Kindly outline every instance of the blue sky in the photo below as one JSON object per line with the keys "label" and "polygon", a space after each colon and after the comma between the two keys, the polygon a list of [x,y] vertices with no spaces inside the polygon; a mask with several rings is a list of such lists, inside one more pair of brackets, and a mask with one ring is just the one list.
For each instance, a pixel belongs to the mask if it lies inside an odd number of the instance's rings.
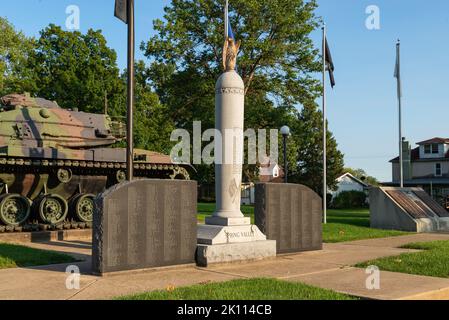
{"label": "blue sky", "polygon": [[[449,137],[447,114],[448,100],[446,96],[449,91],[449,65],[446,60],[449,53],[449,0],[430,0],[426,1],[408,0],[319,0],[320,7],[316,13],[324,18],[328,27],[328,36],[336,68],[337,87],[328,94],[329,124],[345,156],[346,166],[364,169],[384,182],[391,180],[391,166],[387,161],[397,155],[398,136],[396,86],[393,76],[395,59],[395,42],[400,37],[402,46],[403,110],[404,117],[403,126],[404,135],[413,143],[437,136]],[[118,52],[118,64],[124,68],[126,61],[126,26],[113,17],[113,0],[17,0],[13,1],[0,1],[0,15],[5,16],[19,29],[28,35],[37,36],[39,31],[50,23],[65,26],[67,5],[78,5],[81,12],[81,32],[89,28],[102,29],[110,46]],[[136,0],[136,34],[137,44],[153,35],[152,20],[163,17],[163,7],[169,4],[170,0]],[[364,24],[368,16],[365,12],[368,5],[377,5],[380,10],[380,30],[368,30]],[[312,35],[318,46],[321,36],[319,31]],[[137,58],[143,57],[139,51]]]}

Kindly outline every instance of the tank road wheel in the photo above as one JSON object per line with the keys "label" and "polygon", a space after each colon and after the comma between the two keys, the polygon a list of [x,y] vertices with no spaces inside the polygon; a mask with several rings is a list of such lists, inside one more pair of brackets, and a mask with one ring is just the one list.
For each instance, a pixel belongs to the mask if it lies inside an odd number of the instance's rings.
{"label": "tank road wheel", "polygon": [[172,174],[170,176],[171,179],[174,180],[190,180],[190,176],[188,172],[185,168],[181,167],[175,167],[173,170]]}
{"label": "tank road wheel", "polygon": [[71,200],[71,210],[78,221],[87,223],[93,221],[94,207],[94,195],[90,194],[80,194]]}
{"label": "tank road wheel", "polygon": [[72,177],[72,173],[70,169],[63,169],[61,168],[57,170],[57,176],[58,180],[62,183],[68,183],[71,181]]}
{"label": "tank road wheel", "polygon": [[38,205],[38,211],[40,219],[45,223],[53,225],[58,224],[64,221],[67,216],[68,212],[68,205],[65,199],[58,195],[46,195],[41,198]]}
{"label": "tank road wheel", "polygon": [[116,173],[116,179],[117,183],[121,183],[125,181],[126,179],[126,175],[125,171],[121,170],[118,170]]}
{"label": "tank road wheel", "polygon": [[5,194],[0,197],[0,220],[7,226],[19,226],[27,220],[30,215],[30,209],[31,205],[29,200],[21,195],[15,194]]}

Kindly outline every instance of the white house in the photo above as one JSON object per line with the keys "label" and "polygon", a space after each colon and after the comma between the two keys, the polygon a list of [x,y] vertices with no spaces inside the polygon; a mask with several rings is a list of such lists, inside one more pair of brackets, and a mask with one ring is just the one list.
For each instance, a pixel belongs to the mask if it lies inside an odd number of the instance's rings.
{"label": "white house", "polygon": [[349,191],[356,191],[365,192],[369,186],[369,185],[349,173],[345,173],[336,179],[337,183],[337,189],[333,191],[329,191],[330,195],[331,193],[334,199],[336,196],[342,192]]}
{"label": "white house", "polygon": [[[416,148],[412,148],[410,143],[404,139],[403,142],[403,165],[404,185],[407,187],[418,187],[422,188],[437,201],[449,209],[449,138],[443,138],[437,137],[424,141],[418,142]],[[400,178],[399,156],[390,161],[392,164],[392,182],[383,184],[385,185],[398,186]]]}

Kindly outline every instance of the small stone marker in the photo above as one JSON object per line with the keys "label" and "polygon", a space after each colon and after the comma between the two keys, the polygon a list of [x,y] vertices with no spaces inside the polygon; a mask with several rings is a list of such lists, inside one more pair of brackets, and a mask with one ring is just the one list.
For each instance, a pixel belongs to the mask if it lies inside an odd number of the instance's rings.
{"label": "small stone marker", "polygon": [[280,184],[266,183],[266,184],[256,184],[256,190],[255,223],[266,236],[270,240],[276,240],[278,253],[290,253],[317,250],[322,250],[322,198],[312,190],[306,186],[293,184]]}
{"label": "small stone marker", "polygon": [[111,188],[96,198],[96,211],[94,217],[93,244],[93,272],[97,274],[183,264],[194,263],[195,257],[197,230],[197,183],[193,181],[161,180],[137,180],[130,182],[125,182]]}
{"label": "small stone marker", "polygon": [[370,224],[372,228],[391,230],[397,230],[422,233],[423,232],[449,232],[449,214],[446,209],[428,195],[423,189],[419,188],[380,187],[370,189]]}

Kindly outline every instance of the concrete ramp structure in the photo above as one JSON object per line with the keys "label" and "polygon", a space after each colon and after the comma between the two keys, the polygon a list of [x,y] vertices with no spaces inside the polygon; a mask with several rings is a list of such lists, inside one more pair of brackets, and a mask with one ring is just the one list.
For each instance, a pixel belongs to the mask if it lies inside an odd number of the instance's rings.
{"label": "concrete ramp structure", "polygon": [[381,187],[370,189],[370,205],[371,227],[379,229],[389,229],[421,233],[424,232],[440,232],[449,231],[449,212],[434,200],[421,188],[408,188]]}

